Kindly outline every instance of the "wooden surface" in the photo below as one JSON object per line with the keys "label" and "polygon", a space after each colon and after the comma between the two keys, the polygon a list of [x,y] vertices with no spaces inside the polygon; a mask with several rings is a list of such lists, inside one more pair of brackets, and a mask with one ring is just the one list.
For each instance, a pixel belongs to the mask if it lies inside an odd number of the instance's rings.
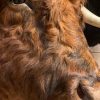
{"label": "wooden surface", "polygon": [[96,60],[99,66],[100,66],[100,44],[95,45],[97,46],[90,47],[91,50],[94,56],[94,57]]}

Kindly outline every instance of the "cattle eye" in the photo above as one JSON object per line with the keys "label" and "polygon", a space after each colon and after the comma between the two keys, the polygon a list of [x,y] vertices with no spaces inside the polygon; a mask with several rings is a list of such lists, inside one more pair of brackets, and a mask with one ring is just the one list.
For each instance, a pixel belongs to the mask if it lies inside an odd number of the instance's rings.
{"label": "cattle eye", "polygon": [[11,0],[12,2],[16,4],[20,4],[25,2],[25,0]]}

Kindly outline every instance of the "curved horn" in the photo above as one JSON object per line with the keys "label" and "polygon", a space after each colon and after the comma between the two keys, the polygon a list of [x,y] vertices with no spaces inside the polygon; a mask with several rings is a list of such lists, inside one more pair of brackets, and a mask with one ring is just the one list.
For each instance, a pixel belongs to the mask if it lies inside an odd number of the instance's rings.
{"label": "curved horn", "polygon": [[100,28],[100,17],[97,16],[91,12],[86,8],[83,6],[82,5],[81,9],[85,22],[93,26]]}

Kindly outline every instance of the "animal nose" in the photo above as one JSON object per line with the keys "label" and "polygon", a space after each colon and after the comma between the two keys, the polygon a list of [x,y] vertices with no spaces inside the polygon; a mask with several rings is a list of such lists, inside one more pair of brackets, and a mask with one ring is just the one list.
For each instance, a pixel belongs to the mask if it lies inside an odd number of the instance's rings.
{"label": "animal nose", "polygon": [[16,4],[20,4],[25,2],[25,0],[12,0],[12,2]]}

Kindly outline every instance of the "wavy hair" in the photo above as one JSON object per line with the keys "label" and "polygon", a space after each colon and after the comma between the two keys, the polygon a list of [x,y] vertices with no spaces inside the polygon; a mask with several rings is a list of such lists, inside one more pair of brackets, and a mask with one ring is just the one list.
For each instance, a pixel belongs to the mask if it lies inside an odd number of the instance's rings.
{"label": "wavy hair", "polygon": [[98,67],[88,47],[87,42],[85,38],[83,33],[82,26],[83,21],[82,16],[80,9],[81,5],[84,4],[84,0],[28,0],[32,2],[31,3],[32,10],[25,6],[19,5],[14,5],[9,3],[4,7],[0,13],[0,100],[80,100],[80,94],[78,93],[78,89],[84,94],[80,87],[81,87],[81,81],[85,79],[89,79],[89,82],[94,82],[96,78],[98,71]]}

